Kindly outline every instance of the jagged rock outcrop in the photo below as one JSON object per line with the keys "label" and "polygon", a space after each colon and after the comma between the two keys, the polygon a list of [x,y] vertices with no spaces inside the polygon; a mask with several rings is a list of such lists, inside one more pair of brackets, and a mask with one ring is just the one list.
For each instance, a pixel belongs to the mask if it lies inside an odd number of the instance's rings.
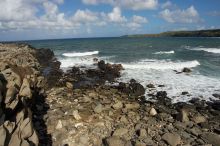
{"label": "jagged rock outcrop", "polygon": [[31,108],[34,103],[36,98],[38,94],[43,92],[44,88],[46,85],[46,78],[42,75],[46,66],[48,67],[53,62],[52,59],[54,57],[52,52],[48,50],[37,50],[28,45],[22,44],[0,44],[0,134],[1,140],[0,145],[20,146],[35,145],[39,145],[39,141],[37,133],[33,125]]}

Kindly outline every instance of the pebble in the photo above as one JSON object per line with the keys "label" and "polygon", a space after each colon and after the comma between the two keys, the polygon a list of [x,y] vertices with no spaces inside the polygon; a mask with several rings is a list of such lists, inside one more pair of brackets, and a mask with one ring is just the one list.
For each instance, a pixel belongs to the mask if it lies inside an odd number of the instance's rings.
{"label": "pebble", "polygon": [[73,113],[74,118],[77,120],[81,120],[81,116],[79,115],[78,110],[74,110]]}
{"label": "pebble", "polygon": [[113,105],[113,107],[112,105],[113,109],[117,110],[123,108],[123,105],[121,101],[117,101],[118,102]]}
{"label": "pebble", "polygon": [[97,113],[101,113],[103,109],[103,108],[102,104],[98,104],[94,109],[94,112]]}
{"label": "pebble", "polygon": [[149,112],[151,116],[153,116],[157,115],[157,111],[153,108],[151,108],[150,112]]}

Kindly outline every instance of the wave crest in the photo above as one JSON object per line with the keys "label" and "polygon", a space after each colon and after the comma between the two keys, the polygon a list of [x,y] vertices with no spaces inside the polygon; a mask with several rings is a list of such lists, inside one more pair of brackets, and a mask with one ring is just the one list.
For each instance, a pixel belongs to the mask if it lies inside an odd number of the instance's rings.
{"label": "wave crest", "polygon": [[93,51],[89,52],[78,52],[68,53],[64,53],[61,55],[68,57],[76,57],[89,56],[99,54],[99,51]]}
{"label": "wave crest", "polygon": [[192,50],[202,51],[209,52],[209,53],[213,53],[220,54],[220,48],[196,48]]}
{"label": "wave crest", "polygon": [[170,51],[161,51],[153,53],[154,54],[160,54],[158,55],[163,54],[174,54],[176,52],[172,50]]}
{"label": "wave crest", "polygon": [[135,63],[127,64],[123,64],[123,67],[128,69],[146,69],[163,70],[178,70],[182,69],[186,67],[189,68],[193,68],[201,64],[196,60],[192,61],[180,62],[175,62],[163,60],[145,60]]}

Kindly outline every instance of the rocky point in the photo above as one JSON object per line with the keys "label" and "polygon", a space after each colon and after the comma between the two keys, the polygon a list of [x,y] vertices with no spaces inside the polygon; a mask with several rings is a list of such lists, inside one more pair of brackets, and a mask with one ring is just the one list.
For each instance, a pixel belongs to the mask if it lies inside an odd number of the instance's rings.
{"label": "rocky point", "polygon": [[[214,101],[210,102],[194,99],[187,103],[177,103],[173,104],[165,91],[159,91],[154,94],[149,94],[153,100],[145,100],[146,89],[132,78],[128,83],[117,82],[117,78],[120,77],[123,66],[119,64],[110,64],[95,59],[98,68],[93,69],[82,69],[78,67],[73,67],[64,72],[59,68],[60,64],[54,56],[53,52],[48,49],[37,49],[25,44],[0,44],[0,101],[1,105],[0,110],[0,145],[20,146],[27,145],[35,145],[76,146],[170,146],[175,146],[179,145],[188,146],[206,146],[211,145],[216,146],[220,146],[220,101]],[[147,87],[152,89],[157,85],[149,84]]]}

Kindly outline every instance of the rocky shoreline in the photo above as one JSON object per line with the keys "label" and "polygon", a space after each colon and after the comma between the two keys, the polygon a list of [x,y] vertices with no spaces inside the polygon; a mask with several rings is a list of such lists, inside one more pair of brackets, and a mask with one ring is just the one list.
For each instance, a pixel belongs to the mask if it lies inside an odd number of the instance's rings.
{"label": "rocky shoreline", "polygon": [[[120,75],[120,71],[124,68],[119,64],[110,64],[94,59],[94,61],[97,65],[97,69],[90,69],[73,67],[66,72],[62,72],[59,68],[60,64],[54,56],[53,52],[48,49],[36,49],[26,44],[0,44],[0,101],[1,105],[0,110],[0,145],[31,145],[84,146],[164,146],[170,145],[173,146],[181,145],[188,146],[212,146],[220,146],[220,100],[210,102],[194,99],[187,103],[177,103],[173,104],[165,91],[159,91],[154,94],[149,94],[153,100],[148,102],[143,95],[147,91],[153,89],[154,85],[150,84],[145,88],[133,79],[128,83],[118,83],[115,81]],[[215,95],[217,99],[220,95]],[[115,84],[106,84],[106,82],[111,83]]]}

